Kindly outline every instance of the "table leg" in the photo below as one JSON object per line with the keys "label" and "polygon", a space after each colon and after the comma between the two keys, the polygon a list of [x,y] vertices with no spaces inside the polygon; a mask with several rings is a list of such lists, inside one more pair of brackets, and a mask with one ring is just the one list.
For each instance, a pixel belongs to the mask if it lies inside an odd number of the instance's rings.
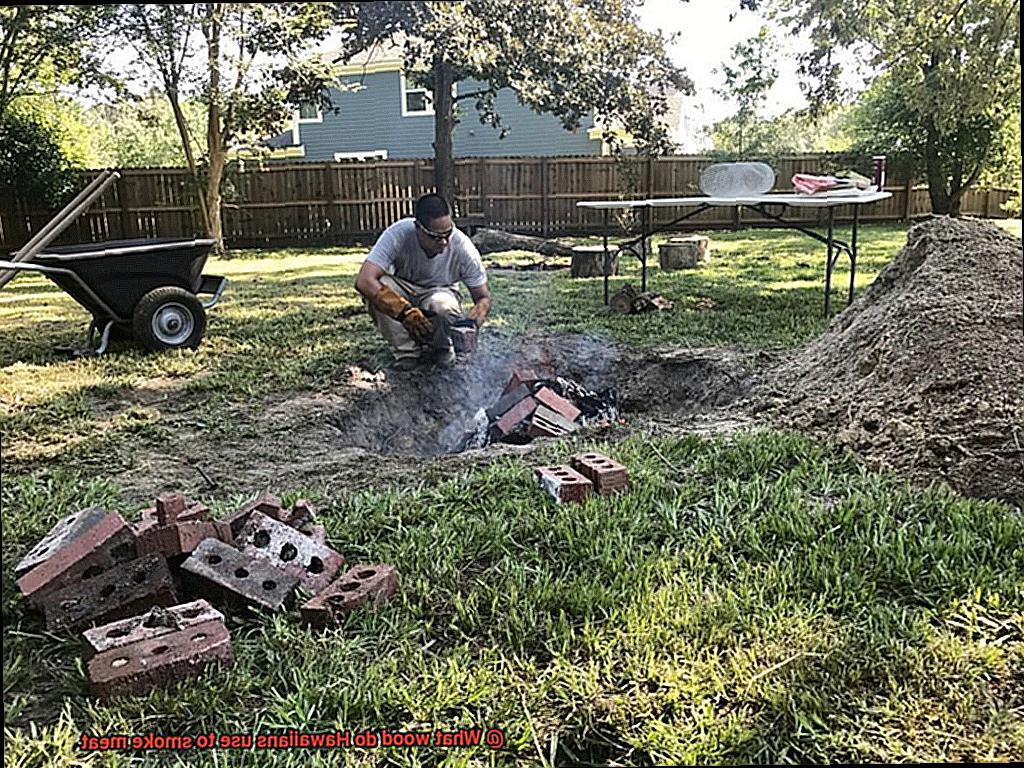
{"label": "table leg", "polygon": [[826,243],[827,251],[825,286],[824,312],[827,319],[830,309],[830,300],[831,280],[834,261],[833,260],[834,218],[835,207],[831,205],[828,209],[828,223]]}
{"label": "table leg", "polygon": [[650,224],[651,214],[651,207],[643,207],[641,215],[641,235],[642,233],[641,248],[642,280],[641,292],[646,292],[647,268],[647,262],[648,234],[651,230]]}
{"label": "table leg", "polygon": [[604,263],[603,275],[604,285],[604,304],[609,305],[609,285],[610,255],[608,245],[609,212],[606,208],[603,212],[603,225],[602,229],[603,233]]}
{"label": "table leg", "polygon": [[848,298],[848,305],[852,303],[854,294],[857,252],[857,243],[859,212],[859,205],[853,205],[853,218],[851,238],[850,259],[850,274]]}

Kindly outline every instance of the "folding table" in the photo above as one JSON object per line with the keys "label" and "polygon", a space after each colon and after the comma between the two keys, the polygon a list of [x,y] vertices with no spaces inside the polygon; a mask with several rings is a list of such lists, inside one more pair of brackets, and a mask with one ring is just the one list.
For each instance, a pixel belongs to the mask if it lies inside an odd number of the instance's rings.
{"label": "folding table", "polygon": [[[830,295],[832,272],[840,252],[845,252],[850,260],[849,304],[853,299],[856,264],[859,215],[861,206],[890,198],[892,193],[883,191],[854,194],[829,193],[822,195],[809,195],[790,193],[765,194],[739,197],[696,196],[692,197],[626,200],[585,201],[577,202],[577,208],[603,211],[604,283],[604,302],[610,301],[608,283],[611,254],[608,244],[609,213],[614,210],[639,210],[641,222],[641,234],[617,245],[616,252],[629,251],[639,258],[642,268],[642,290],[646,290],[648,239],[654,235],[671,229],[681,222],[715,207],[735,207],[754,211],[784,228],[796,230],[826,245],[826,262],[824,311],[827,317],[830,309]],[[783,214],[787,208],[823,208],[827,210],[827,227],[824,235],[798,222],[784,220]],[[853,212],[850,243],[835,238],[835,209],[845,205],[852,206]],[[693,208],[668,223],[654,227],[651,220],[654,208]]]}

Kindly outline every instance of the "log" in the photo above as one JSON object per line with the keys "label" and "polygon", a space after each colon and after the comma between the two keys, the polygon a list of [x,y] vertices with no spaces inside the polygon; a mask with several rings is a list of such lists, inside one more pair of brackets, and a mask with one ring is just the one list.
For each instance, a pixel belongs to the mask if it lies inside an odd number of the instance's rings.
{"label": "log", "polygon": [[[585,277],[598,277],[604,274],[605,249],[601,245],[596,246],[576,246],[572,248],[570,272],[572,278]],[[618,275],[618,255],[614,252],[609,252],[609,275]]]}
{"label": "log", "polygon": [[534,252],[547,256],[554,256],[571,257],[573,252],[573,246],[552,240],[532,236],[509,233],[497,230],[481,228],[470,238],[482,255],[497,252],[517,250]]}
{"label": "log", "polygon": [[675,269],[694,268],[707,261],[709,249],[709,237],[697,235],[693,236],[673,238],[659,246],[659,262],[662,270],[670,271]]}

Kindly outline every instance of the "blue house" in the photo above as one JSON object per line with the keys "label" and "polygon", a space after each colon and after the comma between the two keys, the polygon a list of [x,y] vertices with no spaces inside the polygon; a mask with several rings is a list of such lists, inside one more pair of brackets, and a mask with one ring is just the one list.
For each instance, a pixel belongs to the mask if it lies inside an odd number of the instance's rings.
{"label": "blue house", "polygon": [[[402,70],[401,49],[396,47],[361,54],[342,67],[340,79],[347,89],[330,89],[330,99],[335,109],[324,111],[312,106],[296,113],[290,130],[267,141],[268,146],[278,150],[274,156],[291,160],[324,161],[351,159],[397,159],[433,157],[434,117],[431,93],[410,83]],[[601,155],[607,149],[592,122],[568,132],[554,116],[537,113],[520,102],[512,89],[501,89],[496,99],[496,108],[506,132],[505,138],[500,138],[500,130],[480,123],[472,98],[458,103],[459,121],[452,136],[455,157],[511,156]],[[455,87],[455,93],[472,93],[483,88],[482,83],[461,80]]]}

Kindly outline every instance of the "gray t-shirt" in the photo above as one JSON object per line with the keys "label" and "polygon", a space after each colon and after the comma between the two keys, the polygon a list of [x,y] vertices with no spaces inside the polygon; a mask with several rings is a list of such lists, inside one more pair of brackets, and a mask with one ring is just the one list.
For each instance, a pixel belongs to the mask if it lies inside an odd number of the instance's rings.
{"label": "gray t-shirt", "polygon": [[368,255],[367,261],[402,279],[423,286],[454,286],[461,281],[470,289],[486,284],[486,276],[479,251],[467,235],[455,228],[445,249],[432,258],[428,258],[418,242],[414,218],[405,218],[391,225],[382,233]]}

